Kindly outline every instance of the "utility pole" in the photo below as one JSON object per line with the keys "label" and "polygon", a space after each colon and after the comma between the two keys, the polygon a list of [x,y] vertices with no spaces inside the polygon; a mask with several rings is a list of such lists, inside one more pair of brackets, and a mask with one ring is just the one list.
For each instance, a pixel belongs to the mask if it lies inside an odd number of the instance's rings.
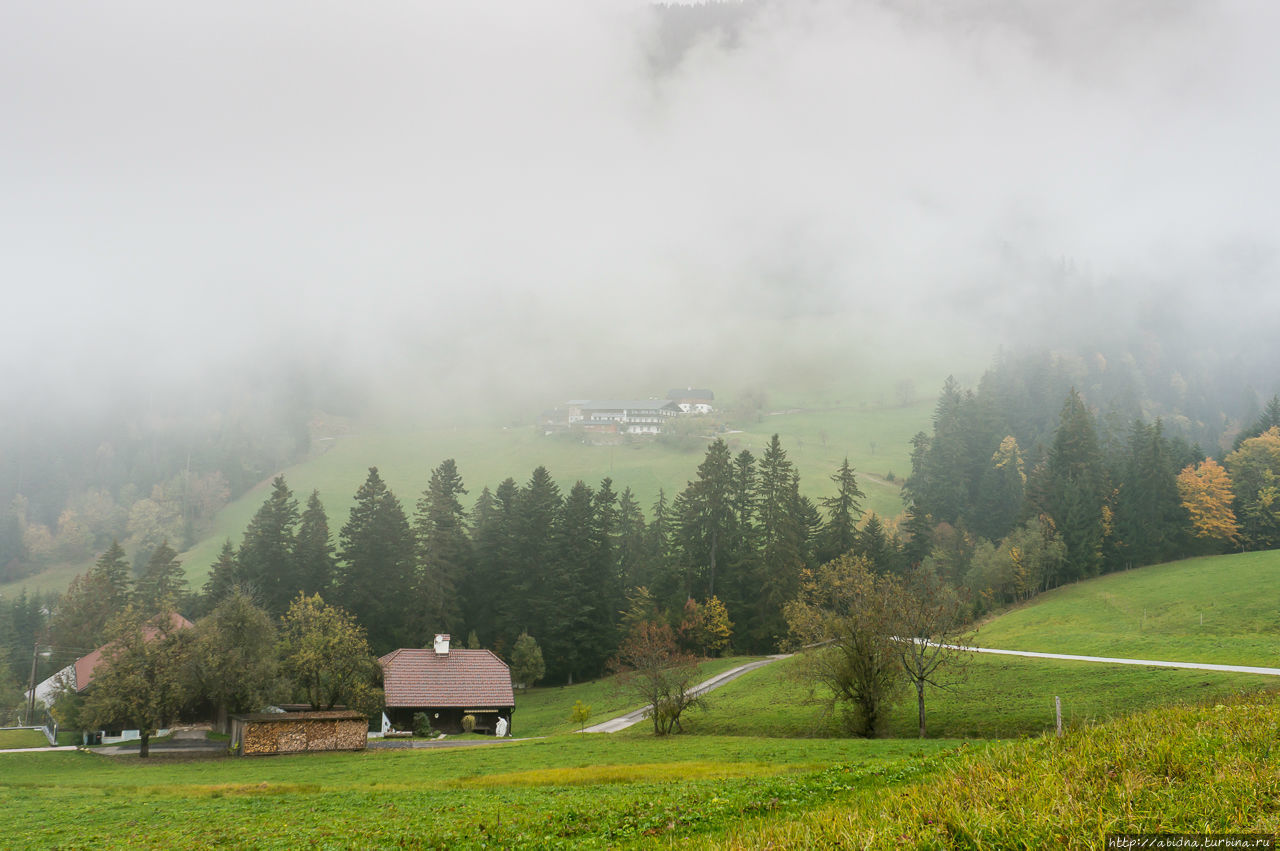
{"label": "utility pole", "polygon": [[37,668],[37,664],[39,643],[37,641],[33,646],[33,651],[30,681],[30,689],[28,697],[28,704],[26,718],[26,726],[31,726],[31,718],[34,713],[35,693],[35,680]]}

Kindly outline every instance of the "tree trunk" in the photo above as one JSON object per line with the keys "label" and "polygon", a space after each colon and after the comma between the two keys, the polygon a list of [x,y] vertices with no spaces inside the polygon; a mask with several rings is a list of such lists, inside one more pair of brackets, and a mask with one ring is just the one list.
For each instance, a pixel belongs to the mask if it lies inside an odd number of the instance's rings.
{"label": "tree trunk", "polygon": [[139,754],[140,758],[147,758],[149,755],[149,741],[150,735],[148,731],[142,730],[140,738],[140,749]]}
{"label": "tree trunk", "polygon": [[918,704],[919,737],[924,739],[926,735],[925,712],[924,683],[923,679],[916,681]]}

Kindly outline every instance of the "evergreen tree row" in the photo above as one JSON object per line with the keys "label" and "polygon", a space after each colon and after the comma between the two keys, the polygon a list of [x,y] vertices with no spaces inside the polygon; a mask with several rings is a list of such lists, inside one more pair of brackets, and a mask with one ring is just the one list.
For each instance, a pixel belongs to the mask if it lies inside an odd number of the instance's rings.
{"label": "evergreen tree row", "polygon": [[227,540],[193,611],[209,611],[238,586],[251,587],[267,611],[279,618],[298,594],[317,594],[352,613],[368,631],[371,645],[380,653],[400,646],[424,646],[436,631],[468,636],[506,656],[524,632],[534,637],[542,648],[548,681],[567,682],[600,675],[621,641],[629,595],[639,589],[673,620],[688,616],[688,605],[722,607],[735,627],[731,645],[745,652],[770,652],[787,632],[781,608],[796,595],[803,571],[852,549],[875,554],[882,565],[892,560],[882,524],[874,516],[860,526],[864,495],[847,460],[832,476],[837,492],[818,506],[800,493],[800,478],[776,434],[758,460],[746,449],[734,455],[722,439],[711,443],[694,479],[671,500],[662,492],[647,515],[628,487],[619,494],[608,477],[594,487],[578,481],[564,493],[545,467],[537,467],[523,486],[510,477],[491,490],[485,487],[467,509],[468,492],[452,458],[437,466],[410,516],[373,467],[357,492],[354,506],[333,545],[324,508],[314,491],[303,510],[282,476],[273,480],[271,493],[250,522],[239,548]]}

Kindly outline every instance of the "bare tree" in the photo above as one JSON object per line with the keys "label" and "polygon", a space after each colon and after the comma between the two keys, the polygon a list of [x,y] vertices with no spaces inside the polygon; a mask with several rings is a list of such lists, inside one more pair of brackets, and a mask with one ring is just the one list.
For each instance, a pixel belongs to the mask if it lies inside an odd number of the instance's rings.
{"label": "bare tree", "polygon": [[926,567],[917,567],[907,575],[900,599],[900,623],[898,648],[903,671],[915,688],[918,705],[919,737],[924,738],[926,734],[925,709],[925,685],[948,689],[966,673],[969,653],[955,648],[968,645],[969,637],[966,633],[968,606],[965,597],[942,581],[933,570]]}
{"label": "bare tree", "polygon": [[618,672],[618,687],[633,694],[648,704],[656,735],[660,736],[681,731],[680,716],[691,707],[705,707],[705,700],[695,692],[699,677],[696,657],[689,653],[680,651],[673,631],[668,624],[645,621],[636,625],[620,647],[612,663],[613,669]]}

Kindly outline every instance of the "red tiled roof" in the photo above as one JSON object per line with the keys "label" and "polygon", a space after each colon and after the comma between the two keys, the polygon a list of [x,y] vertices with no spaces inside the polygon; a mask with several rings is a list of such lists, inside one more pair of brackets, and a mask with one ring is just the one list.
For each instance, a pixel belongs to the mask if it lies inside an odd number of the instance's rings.
{"label": "red tiled roof", "polygon": [[[108,650],[111,645],[105,645],[74,661],[75,685],[77,692],[82,692],[91,684],[97,669],[104,662],[104,651]],[[182,629],[192,628],[194,624],[177,612],[171,613],[170,622],[170,631],[175,632]],[[159,627],[149,625],[142,628],[146,640],[152,640],[159,632]]]}
{"label": "red tiled roof", "polygon": [[514,699],[508,666],[489,650],[453,649],[443,656],[428,649],[399,649],[380,658],[384,673],[384,689],[387,707],[450,707],[473,708],[514,706]]}

